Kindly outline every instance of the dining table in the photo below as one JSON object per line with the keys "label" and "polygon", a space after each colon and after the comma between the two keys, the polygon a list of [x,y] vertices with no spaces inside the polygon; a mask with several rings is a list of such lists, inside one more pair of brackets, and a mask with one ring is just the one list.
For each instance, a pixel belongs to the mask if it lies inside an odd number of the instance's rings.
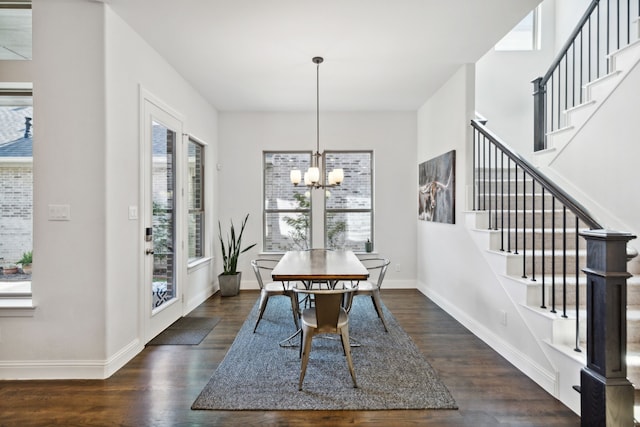
{"label": "dining table", "polygon": [[[356,285],[360,281],[368,280],[369,272],[352,250],[310,249],[308,250],[290,251],[286,252],[272,271],[272,280],[286,283],[299,282],[309,289],[315,284],[326,284],[330,289],[334,289],[340,281],[346,281]],[[288,338],[280,342],[281,346],[292,346],[291,340],[302,331],[299,330]]]}
{"label": "dining table", "polygon": [[297,281],[302,282],[308,289],[315,283],[326,283],[333,289],[339,281],[352,281],[368,280],[369,272],[360,261],[353,251],[324,249],[309,249],[311,250],[290,251],[286,252],[272,271],[272,277],[274,281],[292,282]]}

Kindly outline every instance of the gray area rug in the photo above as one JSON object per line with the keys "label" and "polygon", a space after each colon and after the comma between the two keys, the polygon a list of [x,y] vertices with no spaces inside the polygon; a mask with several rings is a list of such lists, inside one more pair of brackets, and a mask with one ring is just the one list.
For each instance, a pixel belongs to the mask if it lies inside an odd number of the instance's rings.
{"label": "gray area rug", "polygon": [[171,325],[165,330],[150,341],[147,345],[198,345],[211,331],[220,320],[220,318],[214,317],[191,317],[187,316],[179,319]]}
{"label": "gray area rug", "polygon": [[[194,403],[191,409],[228,410],[377,410],[400,409],[457,409],[457,405],[447,388],[438,378],[433,369],[389,311],[383,307],[390,331],[386,333],[376,314],[370,298],[363,296],[355,298],[350,318],[350,334],[361,346],[351,348],[358,388],[353,386],[340,341],[315,337],[302,391],[297,391],[300,369],[299,346],[281,348],[278,343],[295,332],[288,297],[277,296],[270,299],[257,331],[252,333],[257,316],[257,303],[249,315],[228,352]],[[300,344],[297,336],[294,344]]]}

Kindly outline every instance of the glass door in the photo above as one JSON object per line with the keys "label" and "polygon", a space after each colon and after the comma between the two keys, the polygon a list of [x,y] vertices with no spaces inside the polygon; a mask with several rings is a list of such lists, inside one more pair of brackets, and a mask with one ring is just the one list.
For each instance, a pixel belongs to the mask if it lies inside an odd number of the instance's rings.
{"label": "glass door", "polygon": [[149,341],[181,316],[183,312],[181,282],[180,283],[181,254],[179,218],[180,193],[177,189],[178,184],[180,151],[182,134],[182,121],[175,116],[148,99],[145,99],[144,122],[145,131],[144,140],[144,180],[144,255],[145,333],[145,342]]}

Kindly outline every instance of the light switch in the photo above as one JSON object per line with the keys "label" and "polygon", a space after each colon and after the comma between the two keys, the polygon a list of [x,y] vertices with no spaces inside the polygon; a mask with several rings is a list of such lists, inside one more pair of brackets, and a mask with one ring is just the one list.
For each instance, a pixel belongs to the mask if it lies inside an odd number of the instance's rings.
{"label": "light switch", "polygon": [[138,210],[137,206],[129,206],[128,211],[128,216],[129,220],[137,220],[138,218]]}
{"label": "light switch", "polygon": [[50,204],[48,207],[48,219],[51,221],[70,221],[70,205],[66,204],[58,205],[54,205]]}

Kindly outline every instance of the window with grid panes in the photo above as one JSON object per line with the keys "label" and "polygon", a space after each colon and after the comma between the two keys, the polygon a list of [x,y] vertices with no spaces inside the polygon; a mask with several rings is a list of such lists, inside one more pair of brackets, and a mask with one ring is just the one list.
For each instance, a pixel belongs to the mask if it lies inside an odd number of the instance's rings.
{"label": "window with grid panes", "polygon": [[324,160],[325,176],[328,176],[329,171],[338,168],[342,168],[344,172],[344,181],[338,186],[328,188],[325,192],[325,247],[329,248],[342,249],[364,252],[366,241],[374,242],[373,235],[373,151],[325,151]]}
{"label": "window with grid panes", "polygon": [[304,185],[294,186],[289,178],[291,169],[307,170],[311,162],[311,152],[297,152],[293,151],[277,152],[268,151],[263,153],[263,183],[264,187],[263,214],[263,252],[283,252],[289,250],[301,250],[311,248],[311,202],[309,190]]}

